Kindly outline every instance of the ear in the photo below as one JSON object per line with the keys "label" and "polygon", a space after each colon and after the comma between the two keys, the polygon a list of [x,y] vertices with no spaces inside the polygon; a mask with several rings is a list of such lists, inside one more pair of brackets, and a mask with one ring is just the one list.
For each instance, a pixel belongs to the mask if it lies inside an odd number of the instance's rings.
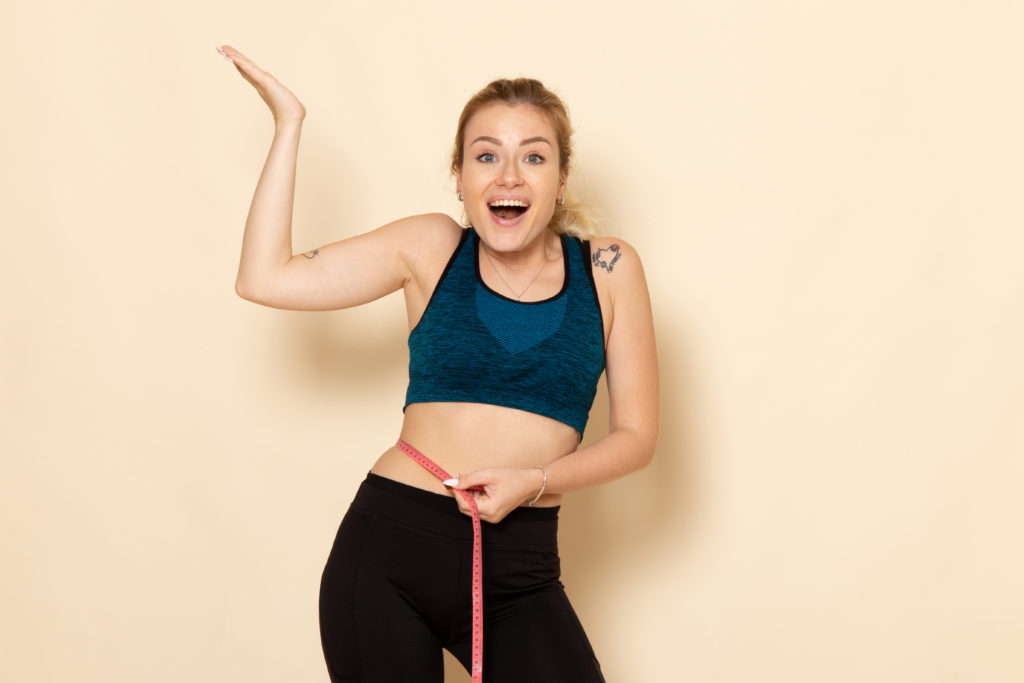
{"label": "ear", "polygon": [[457,169],[455,172],[456,182],[456,189],[457,193],[461,192],[461,170]]}

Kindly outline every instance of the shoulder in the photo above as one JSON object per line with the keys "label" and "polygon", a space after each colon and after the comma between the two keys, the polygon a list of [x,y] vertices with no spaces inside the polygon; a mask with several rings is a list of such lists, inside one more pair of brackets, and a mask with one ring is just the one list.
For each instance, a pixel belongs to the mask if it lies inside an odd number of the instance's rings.
{"label": "shoulder", "polygon": [[607,302],[614,316],[621,304],[634,305],[649,299],[644,269],[637,250],[629,243],[618,237],[601,236],[590,241],[591,268],[595,284],[601,298]]}
{"label": "shoulder", "polygon": [[394,221],[378,229],[383,232],[412,244],[429,244],[435,242],[444,242],[459,239],[463,229],[456,221],[446,214],[440,213],[428,213],[405,217]]}
{"label": "shoulder", "polygon": [[602,236],[590,240],[590,267],[605,321],[606,339],[610,341],[612,330],[623,328],[627,321],[635,318],[645,310],[649,311],[649,295],[642,264],[639,255],[633,246],[621,238]]}
{"label": "shoulder", "polygon": [[396,220],[381,227],[377,230],[395,252],[399,253],[404,261],[411,267],[431,262],[446,252],[449,256],[461,239],[464,228],[448,215],[440,213],[429,213],[410,216]]}
{"label": "shoulder", "polygon": [[638,276],[642,276],[643,270],[639,255],[634,247],[623,239],[616,237],[602,236],[590,240],[590,251],[591,267],[596,281],[603,280],[610,281],[628,280]]}
{"label": "shoulder", "polygon": [[431,290],[445,266],[463,238],[466,229],[449,216],[441,213],[430,213],[406,217],[380,228],[389,232],[389,239],[393,240],[394,246],[400,254],[408,273],[406,284],[413,280],[425,291]]}

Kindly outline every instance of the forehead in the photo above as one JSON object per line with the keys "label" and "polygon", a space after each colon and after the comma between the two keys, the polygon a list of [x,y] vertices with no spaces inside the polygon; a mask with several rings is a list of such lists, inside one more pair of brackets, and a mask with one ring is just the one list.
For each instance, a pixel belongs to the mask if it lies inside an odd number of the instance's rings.
{"label": "forehead", "polygon": [[482,108],[473,115],[466,124],[465,135],[465,144],[470,145],[480,136],[489,137],[509,142],[536,137],[545,137],[553,146],[557,146],[555,129],[548,115],[544,112],[529,105],[510,105],[502,103],[495,103]]}

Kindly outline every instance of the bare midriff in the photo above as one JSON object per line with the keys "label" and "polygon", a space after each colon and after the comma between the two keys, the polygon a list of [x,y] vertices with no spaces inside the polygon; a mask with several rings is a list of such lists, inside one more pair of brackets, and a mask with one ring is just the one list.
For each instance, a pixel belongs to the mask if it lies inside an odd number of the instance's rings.
{"label": "bare midriff", "polygon": [[[406,408],[400,438],[424,454],[452,475],[493,467],[531,468],[538,465],[545,466],[578,447],[578,433],[572,427],[550,418],[516,409],[484,404],[439,402],[411,404]],[[383,453],[371,469],[374,474],[437,493],[453,495],[437,478],[394,446]],[[537,501],[536,506],[552,506],[561,503],[560,494],[546,494]]]}

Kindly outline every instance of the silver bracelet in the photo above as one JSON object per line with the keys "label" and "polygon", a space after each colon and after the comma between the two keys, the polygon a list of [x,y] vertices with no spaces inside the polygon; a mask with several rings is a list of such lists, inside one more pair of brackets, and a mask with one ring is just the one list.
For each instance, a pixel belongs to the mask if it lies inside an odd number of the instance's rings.
{"label": "silver bracelet", "polygon": [[542,485],[539,492],[533,499],[528,502],[528,507],[534,507],[535,503],[540,499],[544,492],[547,484],[547,476],[545,468],[542,466],[534,466],[533,469],[541,469],[543,476],[543,480]]}

